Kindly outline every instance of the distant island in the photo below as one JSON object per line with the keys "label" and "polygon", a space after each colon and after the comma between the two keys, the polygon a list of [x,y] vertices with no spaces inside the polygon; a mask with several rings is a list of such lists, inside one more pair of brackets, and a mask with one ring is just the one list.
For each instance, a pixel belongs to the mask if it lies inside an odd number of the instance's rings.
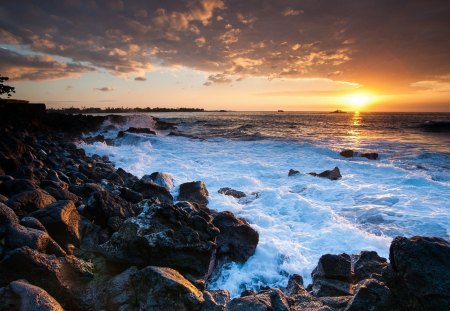
{"label": "distant island", "polygon": [[158,107],[152,108],[148,107],[144,108],[123,108],[125,107],[115,108],[110,107],[102,108],[97,108],[91,107],[87,108],[85,107],[79,108],[71,107],[69,108],[57,108],[59,109],[51,108],[47,109],[47,112],[52,113],[76,114],[89,113],[136,113],[159,112],[202,112],[206,111],[202,108],[164,108]]}
{"label": "distant island", "polygon": [[345,111],[338,109],[337,110],[330,112],[333,113],[347,113]]}

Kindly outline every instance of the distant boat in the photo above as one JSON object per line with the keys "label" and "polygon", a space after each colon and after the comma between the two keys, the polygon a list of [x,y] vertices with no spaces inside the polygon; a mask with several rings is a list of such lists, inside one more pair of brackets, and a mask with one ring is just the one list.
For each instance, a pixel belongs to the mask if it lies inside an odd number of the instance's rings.
{"label": "distant boat", "polygon": [[284,110],[278,110],[278,112],[284,112]]}
{"label": "distant boat", "polygon": [[347,112],[337,109],[337,110],[330,112],[333,113],[347,113]]}

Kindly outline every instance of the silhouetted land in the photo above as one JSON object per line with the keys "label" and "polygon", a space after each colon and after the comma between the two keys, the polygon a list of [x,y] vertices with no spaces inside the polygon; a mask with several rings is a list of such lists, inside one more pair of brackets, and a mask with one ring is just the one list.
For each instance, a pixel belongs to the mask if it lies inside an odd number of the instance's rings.
{"label": "silhouetted land", "polygon": [[152,108],[148,107],[144,108],[123,108],[125,107],[117,108],[108,107],[104,108],[96,108],[92,107],[86,108],[79,108],[71,107],[69,108],[51,109],[47,109],[47,112],[54,113],[74,114],[85,113],[137,113],[160,112],[202,112],[206,110],[199,108],[164,108],[158,107]]}

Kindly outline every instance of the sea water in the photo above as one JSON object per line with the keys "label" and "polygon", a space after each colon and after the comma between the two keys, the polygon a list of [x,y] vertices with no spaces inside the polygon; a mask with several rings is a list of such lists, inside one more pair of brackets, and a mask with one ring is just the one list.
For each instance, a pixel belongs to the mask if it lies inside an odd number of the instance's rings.
{"label": "sea water", "polygon": [[[321,255],[328,253],[341,253],[356,254],[363,250],[373,250],[388,258],[390,241],[396,236],[428,235],[450,239],[450,135],[446,133],[429,133],[422,130],[419,125],[427,120],[450,120],[450,114],[373,114],[283,113],[210,113],[175,113],[153,114],[165,120],[178,123],[178,130],[188,137],[168,135],[170,131],[159,131],[157,135],[129,134],[112,146],[100,143],[80,145],[90,154],[107,155],[115,164],[139,177],[157,171],[169,173],[174,177],[176,186],[185,182],[200,180],[205,182],[210,194],[209,207],[221,211],[232,211],[236,216],[245,218],[259,233],[260,240],[255,254],[245,264],[227,264],[208,285],[212,289],[228,289],[234,297],[244,289],[257,289],[262,286],[278,287],[286,285],[290,274],[301,274],[307,284],[311,282],[310,275]],[[102,134],[114,138],[119,130],[129,126],[154,127],[154,120],[143,114],[129,117],[128,123]],[[348,159],[338,155],[342,149],[380,153],[380,159],[374,161],[358,157]],[[343,177],[336,181],[310,176],[309,172],[321,172],[338,166]],[[239,199],[217,193],[221,187],[229,187],[248,193],[247,198]],[[289,169],[299,170],[300,174],[288,177]],[[173,196],[177,195],[175,186]]]}

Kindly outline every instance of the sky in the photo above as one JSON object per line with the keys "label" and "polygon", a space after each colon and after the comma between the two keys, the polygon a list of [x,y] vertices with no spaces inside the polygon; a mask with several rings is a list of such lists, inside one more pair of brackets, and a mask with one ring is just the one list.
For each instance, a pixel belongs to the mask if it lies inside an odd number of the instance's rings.
{"label": "sky", "polygon": [[45,103],[50,107],[196,107],[207,109],[248,110],[327,111],[336,109],[370,111],[450,111],[450,0],[174,0],[166,1],[138,0],[125,1],[114,0],[0,1],[0,75],[10,77],[8,83],[16,88],[15,98]]}

